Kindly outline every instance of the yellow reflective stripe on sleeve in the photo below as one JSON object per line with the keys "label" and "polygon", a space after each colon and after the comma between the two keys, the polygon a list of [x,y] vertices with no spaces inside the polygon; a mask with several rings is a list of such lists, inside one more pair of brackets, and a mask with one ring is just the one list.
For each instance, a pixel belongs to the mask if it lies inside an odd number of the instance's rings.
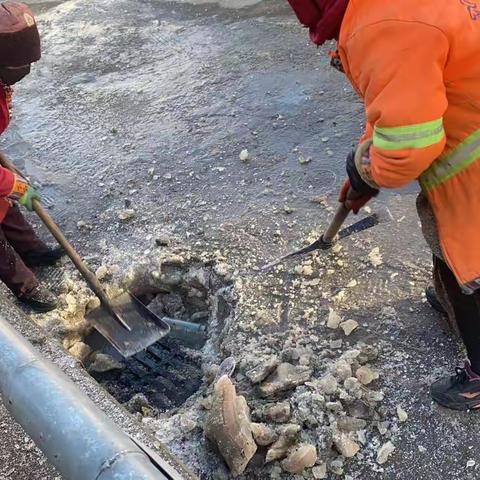
{"label": "yellow reflective stripe on sleeve", "polygon": [[443,125],[443,119],[440,119],[432,121],[413,125],[386,128],[384,127],[375,127],[373,140],[374,146],[381,149],[392,150],[411,148],[424,148],[435,144],[441,141],[445,136]]}
{"label": "yellow reflective stripe on sleeve", "polygon": [[453,177],[468,167],[480,158],[480,130],[478,130],[468,137],[451,151],[446,154],[441,156],[421,175],[420,180],[423,189],[428,191]]}

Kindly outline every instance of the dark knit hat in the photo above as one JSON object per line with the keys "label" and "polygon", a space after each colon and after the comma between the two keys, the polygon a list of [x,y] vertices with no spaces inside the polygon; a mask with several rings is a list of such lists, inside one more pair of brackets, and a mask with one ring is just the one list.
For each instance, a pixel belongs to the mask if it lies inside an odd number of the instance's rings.
{"label": "dark knit hat", "polygon": [[40,39],[35,20],[32,12],[28,6],[22,3],[13,1],[0,2],[0,66],[17,67],[29,64],[38,61],[41,57],[41,52]]}

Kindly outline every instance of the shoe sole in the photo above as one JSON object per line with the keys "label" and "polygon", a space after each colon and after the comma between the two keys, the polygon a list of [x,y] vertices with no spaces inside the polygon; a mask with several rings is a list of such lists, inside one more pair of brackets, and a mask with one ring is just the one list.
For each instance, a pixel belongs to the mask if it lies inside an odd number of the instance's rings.
{"label": "shoe sole", "polygon": [[51,311],[55,310],[58,308],[58,304],[47,306],[33,306],[30,304],[23,302],[19,299],[19,303],[23,306],[29,309],[34,313],[47,313]]}
{"label": "shoe sole", "polygon": [[443,407],[449,409],[457,411],[476,411],[480,409],[480,400],[476,399],[476,401],[466,402],[468,403],[462,402],[454,403],[444,400],[440,398],[437,398],[431,395],[432,399],[437,403]]}

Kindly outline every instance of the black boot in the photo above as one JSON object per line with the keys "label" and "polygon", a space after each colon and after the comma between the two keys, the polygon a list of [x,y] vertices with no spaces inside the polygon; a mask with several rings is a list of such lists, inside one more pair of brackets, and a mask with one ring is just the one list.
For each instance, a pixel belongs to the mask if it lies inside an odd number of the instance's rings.
{"label": "black boot", "polygon": [[41,266],[46,266],[53,265],[61,258],[66,254],[62,247],[58,246],[59,247],[51,247],[44,251],[33,251],[20,254],[25,264],[30,267]]}
{"label": "black boot", "polygon": [[438,299],[436,292],[433,286],[428,286],[425,292],[427,300],[432,307],[433,309],[442,314],[445,315],[447,314],[444,308]]}
{"label": "black boot", "polygon": [[480,408],[480,376],[475,373],[472,369],[469,362],[466,361],[464,368],[456,368],[456,375],[441,379],[432,384],[430,391],[432,397],[436,402],[445,407],[456,410],[472,410]]}
{"label": "black boot", "polygon": [[57,297],[47,289],[44,286],[38,285],[30,291],[26,293],[22,294],[17,297],[19,301],[28,306],[34,311],[38,313],[43,313],[51,311],[57,308],[58,304]]}

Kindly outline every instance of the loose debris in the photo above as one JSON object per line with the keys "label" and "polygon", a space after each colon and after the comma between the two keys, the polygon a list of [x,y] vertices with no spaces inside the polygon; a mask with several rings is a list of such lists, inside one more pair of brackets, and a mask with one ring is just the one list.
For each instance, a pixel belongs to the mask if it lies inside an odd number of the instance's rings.
{"label": "loose debris", "polygon": [[[259,475],[269,475],[273,478],[289,478],[288,474],[303,473],[311,478],[327,478],[330,474],[345,475],[353,462],[363,462],[366,457],[375,462],[389,459],[389,448],[379,449],[392,435],[403,418],[398,411],[387,412],[381,405],[385,394],[372,386],[380,377],[373,365],[379,354],[378,348],[352,339],[351,333],[359,328],[357,321],[341,318],[347,313],[342,303],[352,290],[337,290],[330,298],[330,309],[321,311],[313,304],[289,314],[289,331],[278,329],[285,318],[280,304],[261,305],[254,301],[246,307],[249,297],[243,297],[243,315],[232,324],[231,307],[210,294],[213,277],[220,275],[245,296],[250,281],[232,276],[233,268],[220,256],[206,268],[195,267],[189,253],[168,246],[167,238],[158,242],[152,235],[153,253],[143,265],[124,271],[102,262],[95,270],[110,293],[127,288],[137,289],[150,300],[149,308],[157,314],[195,322],[208,321],[214,311],[211,338],[202,352],[195,353],[197,359],[205,358],[201,367],[204,383],[196,396],[176,413],[160,419],[158,411],[147,396],[139,392],[122,402],[138,419],[158,426],[158,437],[169,445],[178,434],[178,442],[198,442],[201,431],[217,449],[234,477],[250,469]],[[94,297],[76,281],[70,283],[63,297],[66,308],[59,310],[62,316],[75,319],[84,329],[83,316],[95,303]],[[82,345],[83,336],[77,332],[63,342],[77,357],[82,357],[90,371],[117,371],[124,366],[98,352],[88,353]],[[319,264],[315,259],[306,259],[302,264],[291,266],[295,285],[302,294],[320,289]],[[230,369],[231,379],[222,374],[220,365],[225,358],[231,359],[236,370]],[[238,335],[224,333],[233,326],[238,329]],[[253,457],[262,459],[264,467]],[[236,387],[243,394],[237,396]]]}
{"label": "loose debris", "polygon": [[119,212],[118,215],[118,219],[122,221],[127,221],[131,219],[135,216],[135,210],[131,209],[126,209],[124,210]]}
{"label": "loose debris", "polygon": [[408,420],[408,416],[407,412],[400,406],[397,406],[397,415],[399,419],[400,422],[405,422]]}
{"label": "loose debris", "polygon": [[104,373],[112,370],[123,369],[124,365],[109,355],[101,353],[97,353],[93,361],[88,368],[90,372]]}
{"label": "loose debris", "polygon": [[306,445],[301,445],[295,448],[287,457],[282,463],[282,468],[286,471],[292,473],[300,474],[307,468],[313,467],[317,459],[317,455],[316,446],[308,444]]}
{"label": "loose debris", "polygon": [[239,155],[240,160],[243,162],[247,162],[249,160],[250,154],[249,156],[249,151],[246,149],[242,149]]}
{"label": "loose debris", "polygon": [[348,320],[342,323],[341,322],[340,327],[344,332],[346,336],[349,336],[352,332],[358,328],[358,324],[359,323],[354,320]]}
{"label": "loose debris", "polygon": [[333,329],[337,329],[340,325],[342,323],[342,319],[338,313],[332,309],[330,307],[327,323],[327,327]]}
{"label": "loose debris", "polygon": [[377,455],[377,463],[381,465],[387,462],[387,461],[391,454],[395,451],[395,447],[392,442],[390,442],[390,441],[386,443],[378,450]]}
{"label": "loose debris", "polygon": [[237,476],[244,472],[250,460],[256,452],[257,447],[253,438],[248,406],[244,397],[236,395],[235,387],[227,376],[223,376],[215,384],[212,406],[205,425],[205,435],[216,446],[230,468],[233,475]]}
{"label": "loose debris", "polygon": [[294,388],[305,383],[310,379],[312,372],[310,368],[303,366],[297,366],[287,363],[281,363],[272,375],[265,380],[265,382],[260,385],[260,391],[264,397],[272,397],[280,393]]}
{"label": "loose debris", "polygon": [[78,342],[73,345],[73,346],[69,348],[69,353],[79,360],[80,362],[85,363],[88,358],[92,352],[92,351],[91,347],[82,342]]}
{"label": "loose debris", "polygon": [[383,260],[382,256],[380,252],[380,247],[376,247],[369,253],[368,257],[372,266],[376,268],[383,264]]}

